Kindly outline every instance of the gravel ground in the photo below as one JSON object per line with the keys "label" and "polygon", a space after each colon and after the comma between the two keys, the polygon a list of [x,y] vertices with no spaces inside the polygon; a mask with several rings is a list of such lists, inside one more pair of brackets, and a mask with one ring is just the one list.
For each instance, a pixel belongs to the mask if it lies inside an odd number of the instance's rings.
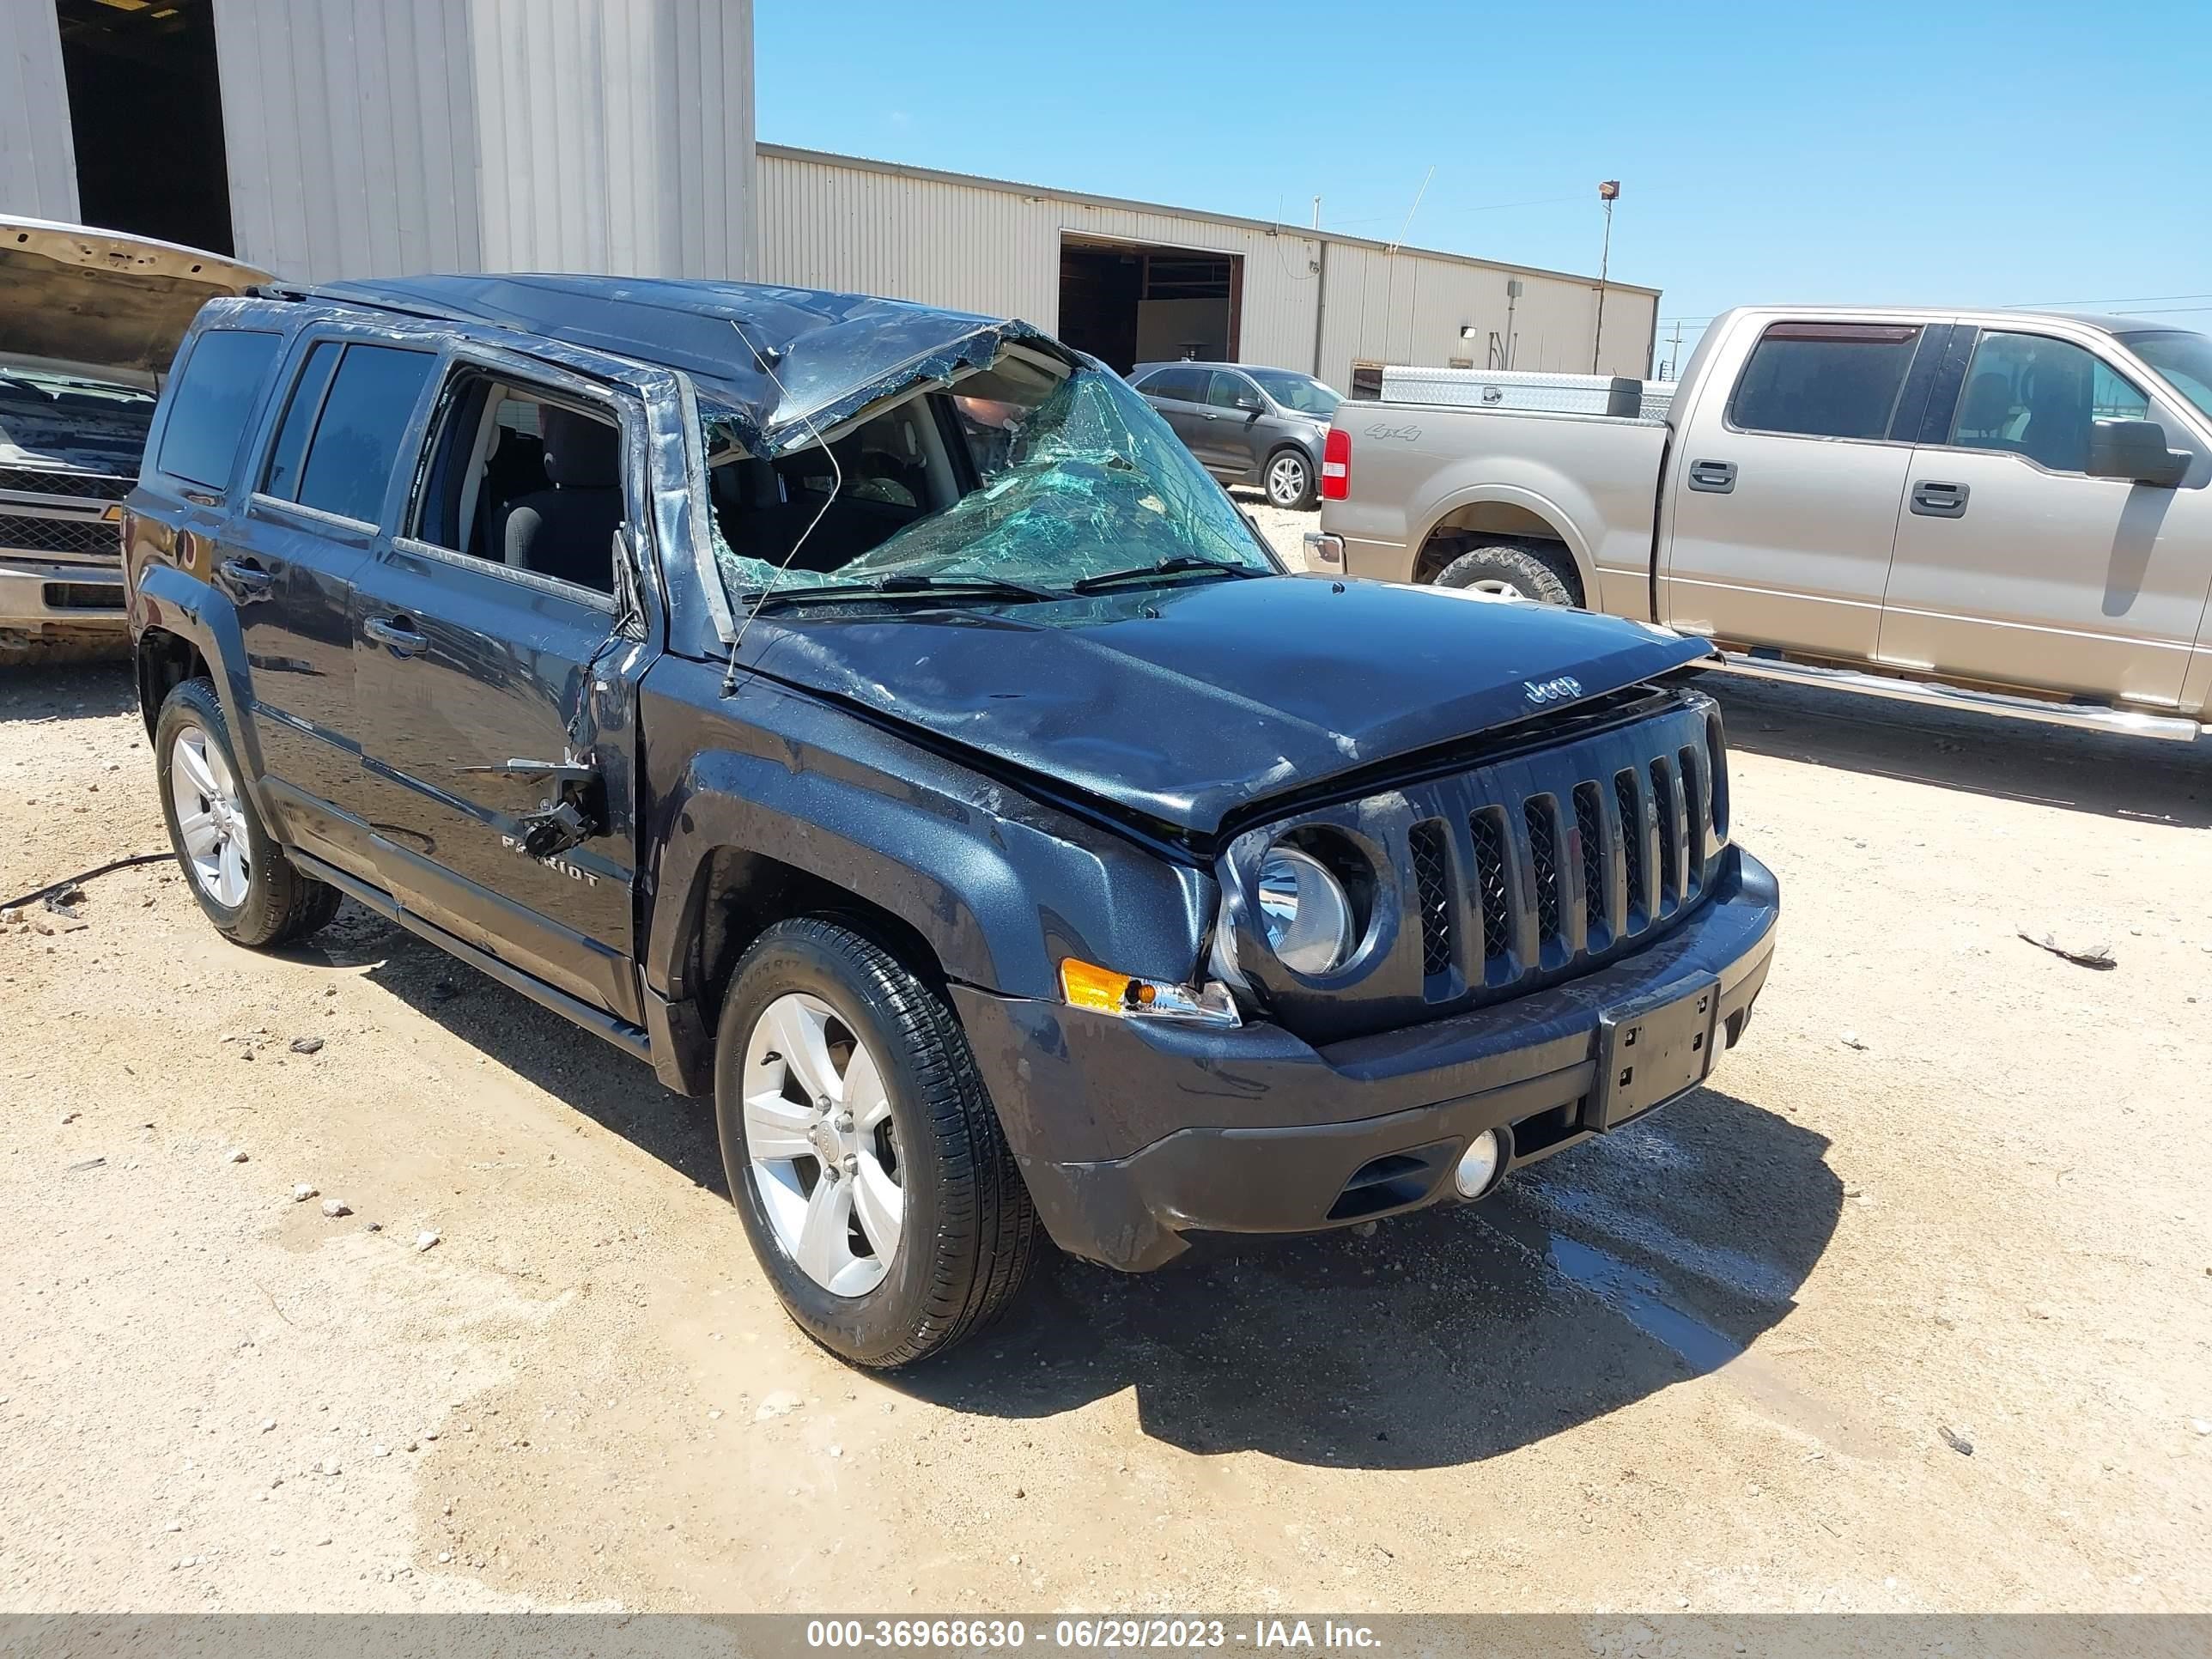
{"label": "gravel ground", "polygon": [[[1787,912],[1777,967],[1744,1043],[1698,1095],[1518,1179],[1495,1203],[1308,1242],[1211,1249],[1142,1279],[1051,1260],[1011,1321],[949,1362],[896,1381],[848,1372],[794,1334],[755,1270],[726,1196],[708,1113],[659,1089],[648,1070],[350,907],[310,949],[258,956],[217,939],[167,863],[88,883],[81,926],[36,909],[0,936],[0,1606],[11,1611],[599,1607],[735,1609],[2206,1609],[2212,1607],[2211,1114],[2212,755],[1751,687],[1729,687],[1737,835],[1781,872]],[[0,674],[0,834],[9,892],[163,842],[145,740],[120,669]],[[2021,940],[2021,929],[2112,951],[2112,971],[2081,968]]]}

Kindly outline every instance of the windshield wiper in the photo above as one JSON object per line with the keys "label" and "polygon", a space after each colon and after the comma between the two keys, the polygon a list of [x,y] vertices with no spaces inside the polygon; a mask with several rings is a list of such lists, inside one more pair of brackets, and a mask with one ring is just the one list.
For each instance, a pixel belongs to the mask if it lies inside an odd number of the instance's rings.
{"label": "windshield wiper", "polygon": [[1246,566],[1187,555],[1175,555],[1153,562],[1082,577],[1069,585],[1073,592],[1086,593],[1127,582],[1201,571],[1241,579],[1270,573]]}
{"label": "windshield wiper", "polygon": [[926,599],[957,596],[1012,597],[1043,600],[1066,599],[1066,591],[1008,578],[984,576],[928,576],[898,573],[863,583],[823,583],[749,592],[739,596],[740,605],[763,608],[836,600],[866,601]]}

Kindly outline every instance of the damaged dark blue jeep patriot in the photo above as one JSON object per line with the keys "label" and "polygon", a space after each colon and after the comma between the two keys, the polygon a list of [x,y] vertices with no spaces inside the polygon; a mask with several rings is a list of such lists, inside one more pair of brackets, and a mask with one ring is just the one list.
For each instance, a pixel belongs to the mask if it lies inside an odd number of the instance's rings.
{"label": "damaged dark blue jeep patriot", "polygon": [[1720,717],[1692,683],[1707,647],[1661,628],[1451,592],[1291,574],[1145,401],[1103,366],[1028,326],[874,299],[720,283],[553,276],[450,276],[258,291],[202,310],[155,415],[125,532],[139,688],[174,849],[210,921],[240,945],[299,941],[350,897],[650,1063],[671,1089],[714,1098],[730,1188],[759,1260],[797,1322],[848,1361],[891,1367],[946,1348],[1014,1297],[1036,1241],[1127,1271],[1166,1263],[1196,1234],[1307,1232],[1487,1194],[1509,1172],[1692,1089],[1742,1030],[1766,975],[1778,906],[1774,878],[1732,842]]}

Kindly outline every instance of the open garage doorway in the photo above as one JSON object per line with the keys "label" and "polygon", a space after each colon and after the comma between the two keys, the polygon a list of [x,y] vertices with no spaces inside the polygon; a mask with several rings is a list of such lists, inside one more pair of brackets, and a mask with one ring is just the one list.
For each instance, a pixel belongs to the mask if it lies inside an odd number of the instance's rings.
{"label": "open garage doorway", "polygon": [[1058,337],[1126,374],[1135,362],[1173,360],[1236,361],[1239,358],[1243,257],[1165,246],[1109,242],[1070,235],[1062,237]]}
{"label": "open garage doorway", "polygon": [[212,0],[55,0],[77,173],[80,219],[88,225],[172,241],[228,255],[234,253]]}

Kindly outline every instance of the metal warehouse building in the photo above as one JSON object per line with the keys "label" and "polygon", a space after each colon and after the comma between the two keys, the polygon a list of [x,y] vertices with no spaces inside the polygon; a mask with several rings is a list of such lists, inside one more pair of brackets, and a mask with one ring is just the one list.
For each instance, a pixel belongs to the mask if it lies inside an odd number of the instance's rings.
{"label": "metal warehouse building", "polygon": [[[1305,370],[1343,389],[1385,362],[1589,372],[1598,307],[1595,280],[1276,224],[761,143],[757,147],[760,270],[765,278],[805,286],[858,289],[1032,320],[1115,366],[1179,356],[1224,358]],[[1658,290],[1608,284],[1598,363],[1606,373],[1647,374],[1655,340]]]}
{"label": "metal warehouse building", "polygon": [[1189,355],[1304,368],[1344,389],[1371,384],[1384,362],[1589,371],[1647,373],[1656,334],[1656,290],[1613,283],[1601,300],[1595,280],[1242,218],[754,143],[751,0],[0,0],[0,211],[119,228],[234,254],[296,281],[443,270],[553,269],[744,278],[881,294],[1034,321],[1115,366]]}

